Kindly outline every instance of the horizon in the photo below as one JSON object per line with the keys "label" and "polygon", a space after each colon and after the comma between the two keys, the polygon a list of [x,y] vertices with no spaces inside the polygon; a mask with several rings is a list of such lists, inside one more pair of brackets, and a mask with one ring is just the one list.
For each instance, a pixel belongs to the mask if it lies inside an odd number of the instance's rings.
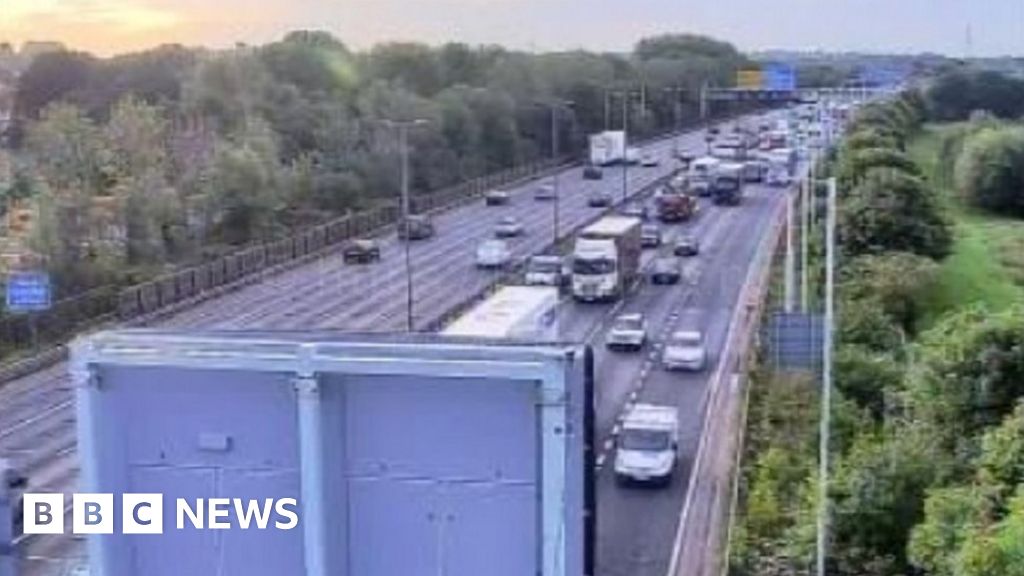
{"label": "horizon", "polygon": [[[700,0],[636,0],[629,8],[603,0],[487,0],[379,0],[371,5],[354,5],[358,0],[300,0],[289,6],[281,0],[265,0],[252,12],[250,0],[227,0],[213,7],[196,0],[5,0],[7,16],[0,24],[0,39],[19,46],[26,41],[53,39],[72,49],[105,56],[142,51],[168,43],[222,50],[240,44],[259,45],[277,40],[290,30],[311,29],[327,31],[353,49],[363,50],[383,42],[417,42],[435,46],[451,41],[474,45],[497,45],[526,52],[560,52],[564,51],[627,52],[638,39],[664,33],[682,32],[704,35],[732,43],[744,53],[780,51],[893,55],[939,54],[951,57],[1016,57],[1024,53],[1024,6],[1009,0],[992,0],[983,8],[962,5],[961,0],[906,0],[893,7],[883,0],[776,0],[771,22],[757,16],[762,12],[756,0],[724,0],[712,8]],[[813,15],[817,26],[806,25]]]}

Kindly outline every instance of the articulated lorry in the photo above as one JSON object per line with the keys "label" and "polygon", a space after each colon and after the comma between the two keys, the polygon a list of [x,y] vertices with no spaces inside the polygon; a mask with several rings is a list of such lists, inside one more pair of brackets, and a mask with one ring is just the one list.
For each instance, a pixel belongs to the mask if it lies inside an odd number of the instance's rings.
{"label": "articulated lorry", "polygon": [[743,164],[726,163],[719,166],[717,171],[712,179],[710,191],[713,203],[717,205],[738,205],[741,201],[744,191]]}
{"label": "articulated lorry", "polygon": [[[593,576],[595,521],[593,427],[593,362],[591,348],[582,345],[513,343],[442,335],[347,335],[331,332],[198,332],[122,330],[94,335],[74,342],[70,363],[76,394],[81,494],[113,494],[113,502],[100,503],[111,533],[88,535],[88,573],[97,576],[321,576],[328,575],[389,576],[433,573],[441,565],[446,576]],[[125,534],[128,528],[162,536]]]}
{"label": "articulated lorry", "polygon": [[[590,148],[590,164],[596,166],[607,166],[627,161],[626,133],[622,131],[605,131],[590,136],[589,142]],[[632,152],[638,157],[638,152]]]}
{"label": "articulated lorry", "polygon": [[638,218],[619,216],[606,216],[582,230],[576,239],[573,255],[572,291],[574,298],[580,301],[613,301],[623,296],[633,284],[639,273],[642,244],[642,222]]}

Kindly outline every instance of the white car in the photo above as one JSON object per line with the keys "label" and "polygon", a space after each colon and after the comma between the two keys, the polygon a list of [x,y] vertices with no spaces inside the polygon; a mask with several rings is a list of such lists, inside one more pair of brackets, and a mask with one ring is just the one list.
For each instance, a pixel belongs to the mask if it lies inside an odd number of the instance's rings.
{"label": "white car", "polygon": [[662,357],[662,364],[666,370],[700,371],[704,369],[707,361],[707,353],[705,347],[704,338],[701,332],[692,330],[674,332],[665,344]]}
{"label": "white car", "polygon": [[499,238],[505,238],[516,237],[524,234],[525,230],[523,223],[516,218],[511,216],[506,216],[499,221],[495,228],[495,236]]}
{"label": "white car", "polygon": [[621,349],[640,350],[644,345],[647,338],[647,322],[642,314],[637,313],[633,314],[624,314],[617,317],[606,335],[606,346],[610,349]]}
{"label": "white car", "polygon": [[640,165],[644,167],[657,167],[659,164],[659,159],[654,155],[649,153],[645,153],[641,155],[640,161]]}
{"label": "white car", "polygon": [[505,266],[511,261],[511,252],[506,241],[495,239],[489,239],[481,243],[476,250],[476,265],[480,268],[500,268]]}
{"label": "white car", "polygon": [[562,257],[557,255],[538,255],[530,258],[527,263],[524,280],[527,285],[562,286],[570,277],[571,269],[567,269],[566,263]]}

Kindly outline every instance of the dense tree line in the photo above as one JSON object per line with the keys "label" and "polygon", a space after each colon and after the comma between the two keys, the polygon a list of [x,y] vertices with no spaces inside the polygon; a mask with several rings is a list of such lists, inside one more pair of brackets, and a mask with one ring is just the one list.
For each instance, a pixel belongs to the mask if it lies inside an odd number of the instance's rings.
{"label": "dense tree line", "polygon": [[983,111],[1005,119],[1017,118],[1024,114],[1024,80],[1008,76],[999,72],[961,68],[955,68],[944,73],[933,81],[927,93],[930,117],[938,121],[967,120],[975,111]]}
{"label": "dense tree line", "polygon": [[[912,94],[863,110],[830,169],[847,183],[839,203],[842,246],[836,361],[828,574],[845,575],[935,574],[945,576],[1006,575],[1019,574],[1024,545],[1021,537],[1024,515],[1024,310],[1014,309],[997,314],[972,309],[952,314],[922,333],[919,323],[921,296],[936,275],[937,263],[949,250],[950,230],[933,187],[901,152],[927,115],[922,97]],[[811,574],[814,557],[818,410],[812,394],[816,382],[783,377],[761,386],[753,402],[750,461],[745,489],[746,505],[732,562],[736,574]]]}
{"label": "dense tree line", "polygon": [[[643,39],[629,55],[576,52],[533,54],[486,46],[385,43],[358,53],[326,33],[299,31],[271,44],[215,52],[171,46],[102,60],[85,53],[63,51],[40,55],[21,76],[15,98],[15,124],[11,136],[17,147],[19,189],[0,190],[0,194],[36,197],[41,217],[33,243],[54,269],[64,294],[165,264],[198,258],[217,247],[246,243],[337,214],[395,200],[399,185],[396,135],[386,120],[426,119],[410,135],[413,194],[424,193],[520,163],[552,155],[552,105],[562,103],[556,126],[564,153],[581,153],[587,133],[621,125],[627,113],[634,137],[663,130],[697,115],[697,93],[706,81],[725,84],[747,59],[728,43],[697,36],[669,35]],[[623,106],[622,90],[634,91]]]}

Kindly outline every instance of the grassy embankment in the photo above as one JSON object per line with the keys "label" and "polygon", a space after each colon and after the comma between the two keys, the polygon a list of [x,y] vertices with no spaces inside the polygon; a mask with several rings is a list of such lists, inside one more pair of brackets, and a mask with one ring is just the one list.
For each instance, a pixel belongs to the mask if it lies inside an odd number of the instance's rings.
{"label": "grassy embankment", "polygon": [[953,171],[939,166],[943,137],[958,129],[956,124],[927,126],[907,150],[944,198],[950,218],[954,221],[955,241],[952,254],[942,263],[937,280],[924,297],[924,315],[922,327],[926,328],[944,314],[968,305],[979,304],[992,311],[1002,310],[1016,303],[1024,302],[1024,221],[1001,217],[972,209],[957,195],[950,177],[945,176]]}

